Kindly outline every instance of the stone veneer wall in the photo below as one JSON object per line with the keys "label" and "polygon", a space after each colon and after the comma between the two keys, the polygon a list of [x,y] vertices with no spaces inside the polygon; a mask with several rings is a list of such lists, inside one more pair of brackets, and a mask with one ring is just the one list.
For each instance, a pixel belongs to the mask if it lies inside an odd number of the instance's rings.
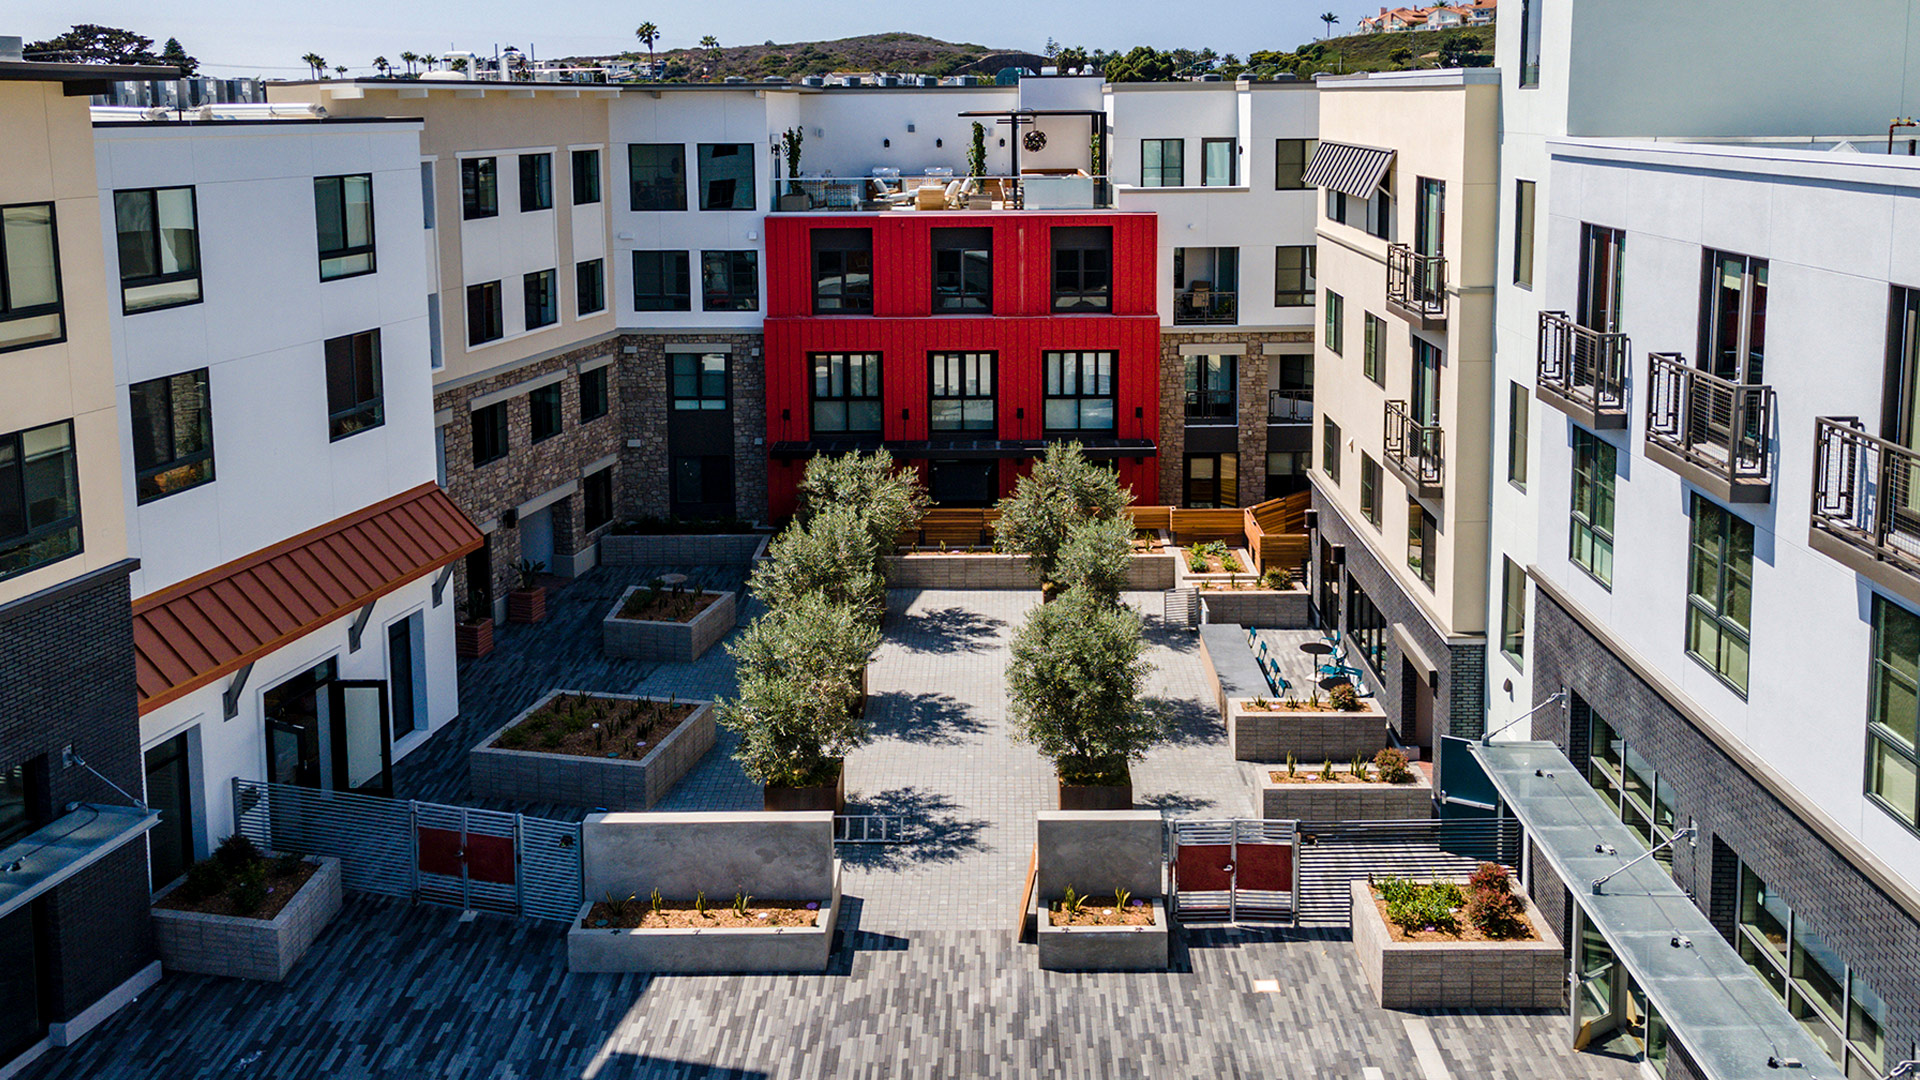
{"label": "stone veneer wall", "polygon": [[692,329],[648,331],[623,336],[618,366],[623,428],[622,471],[627,480],[616,486],[616,513],[622,517],[667,515],[669,511],[670,467],[666,428],[670,409],[665,347],[670,343],[711,343],[733,347],[728,370],[733,438],[735,515],[744,520],[762,521],[768,517],[768,449],[766,445],[765,367],[762,334],[755,332],[716,332]]}
{"label": "stone veneer wall", "polygon": [[1253,505],[1266,499],[1267,401],[1269,386],[1269,358],[1262,349],[1267,344],[1301,345],[1311,349],[1314,333],[1309,329],[1285,331],[1248,331],[1231,327],[1163,329],[1161,337],[1161,414],[1158,454],[1161,472],[1161,502],[1170,505],[1182,505],[1184,494],[1185,420],[1185,361],[1179,347],[1207,343],[1243,344],[1247,352],[1237,358],[1239,486],[1240,505]]}

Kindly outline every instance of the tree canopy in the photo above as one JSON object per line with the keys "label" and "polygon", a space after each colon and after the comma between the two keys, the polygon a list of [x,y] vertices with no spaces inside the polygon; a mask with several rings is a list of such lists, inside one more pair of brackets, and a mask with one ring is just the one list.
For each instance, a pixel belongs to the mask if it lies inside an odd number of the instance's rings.
{"label": "tree canopy", "polygon": [[75,24],[66,32],[49,39],[28,44],[24,51],[33,60],[45,62],[132,65],[169,65],[179,68],[183,75],[192,75],[200,63],[187,53],[176,38],[169,38],[161,51],[154,52],[154,39],[129,30],[94,24]]}

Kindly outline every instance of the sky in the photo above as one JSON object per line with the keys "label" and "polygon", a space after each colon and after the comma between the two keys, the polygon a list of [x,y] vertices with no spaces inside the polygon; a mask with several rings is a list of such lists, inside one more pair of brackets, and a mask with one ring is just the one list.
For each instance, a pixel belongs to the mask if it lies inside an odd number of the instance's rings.
{"label": "sky", "polygon": [[0,0],[0,34],[19,34],[29,42],[51,36],[80,21],[125,28],[161,41],[176,36],[207,74],[227,76],[303,77],[308,70],[299,58],[311,50],[357,74],[372,74],[371,59],[382,54],[397,62],[399,52],[442,53],[455,49],[485,53],[514,44],[538,57],[610,53],[636,46],[633,29],[650,20],[662,29],[661,49],[692,46],[709,33],[725,44],[817,40],[900,31],[999,48],[1040,52],[1049,36],[1067,45],[1116,50],[1147,43],[1161,49],[1211,47],[1221,54],[1292,47],[1325,33],[1319,14],[1329,10],[1341,17],[1335,32],[1349,32],[1360,17],[1379,8],[1346,0],[1213,0],[1200,9],[1154,0],[1074,0],[1042,4],[1027,0],[976,0],[947,4],[903,4],[893,0],[715,0],[678,4],[616,3],[611,0],[403,0],[246,0],[205,0],[192,4],[158,4],[150,0]]}

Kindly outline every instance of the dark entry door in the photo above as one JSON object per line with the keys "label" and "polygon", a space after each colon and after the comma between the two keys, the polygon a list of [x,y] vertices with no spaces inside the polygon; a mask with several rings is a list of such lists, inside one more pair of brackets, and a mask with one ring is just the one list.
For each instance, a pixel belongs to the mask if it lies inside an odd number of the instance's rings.
{"label": "dark entry door", "polygon": [[36,915],[40,905],[36,901],[23,906],[0,920],[0,971],[6,974],[0,981],[0,1062],[10,1060],[43,1037],[47,1031],[43,1004],[44,974],[36,937]]}
{"label": "dark entry door", "polygon": [[148,835],[150,863],[150,886],[155,892],[182,874],[193,857],[191,810],[192,795],[188,761],[187,735],[183,733],[147,751],[145,755],[146,779],[146,800],[150,808],[159,813],[159,823]]}
{"label": "dark entry door", "polygon": [[388,706],[388,685],[384,680],[335,681],[329,686],[330,702],[332,757],[331,789],[385,796],[391,793],[391,724]]}
{"label": "dark entry door", "polygon": [[1222,453],[1218,454],[1190,454],[1185,457],[1184,506],[1190,508],[1230,508],[1238,505],[1238,463],[1236,454]]}
{"label": "dark entry door", "polygon": [[936,460],[929,463],[929,490],[932,501],[938,505],[950,507],[983,507],[992,505],[995,499],[997,462],[991,460],[979,461],[956,460],[942,461]]}
{"label": "dark entry door", "polygon": [[268,778],[270,782],[313,788],[331,787],[324,783],[322,763],[330,749],[330,732],[323,722],[329,706],[325,689],[335,678],[335,662],[330,659],[266,691],[263,704],[268,744]]}

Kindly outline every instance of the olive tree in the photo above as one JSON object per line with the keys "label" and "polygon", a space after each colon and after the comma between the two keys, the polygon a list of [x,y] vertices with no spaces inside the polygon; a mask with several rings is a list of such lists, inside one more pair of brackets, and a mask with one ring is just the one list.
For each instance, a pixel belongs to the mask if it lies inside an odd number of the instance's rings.
{"label": "olive tree", "polygon": [[749,581],[753,594],[775,611],[794,604],[810,593],[820,593],[830,602],[851,606],[863,620],[878,625],[885,609],[885,588],[867,522],[851,507],[833,506],[802,522],[797,519],[768,545],[768,558],[753,571]]}
{"label": "olive tree", "polygon": [[1020,479],[1011,495],[1000,501],[995,543],[998,551],[1028,556],[1032,568],[1046,586],[1060,584],[1060,553],[1073,527],[1083,522],[1123,517],[1130,505],[1131,495],[1119,485],[1117,474],[1088,460],[1078,442],[1051,443],[1030,473]]}
{"label": "olive tree", "polygon": [[804,523],[835,508],[849,508],[858,514],[871,538],[875,559],[893,551],[899,534],[917,523],[929,504],[913,470],[895,468],[892,457],[880,449],[870,453],[853,453],[835,456],[819,455],[810,460],[799,488],[801,502],[794,521]]}
{"label": "olive tree", "polygon": [[796,787],[823,786],[832,782],[844,756],[868,738],[869,728],[857,707],[861,690],[861,673],[880,641],[879,630],[851,605],[833,602],[817,592],[809,592],[753,621],[728,650],[737,662],[738,696],[718,702],[720,722],[741,736],[734,756],[748,776],[763,784]]}
{"label": "olive tree", "polygon": [[1056,574],[1060,587],[1073,591],[1086,591],[1114,604],[1125,586],[1131,559],[1132,522],[1126,515],[1081,522],[1071,529],[1058,554]]}
{"label": "olive tree", "polygon": [[1057,602],[1036,607],[1013,638],[1007,675],[1011,717],[1018,735],[1055,763],[1060,778],[1070,783],[1124,783],[1129,762],[1138,759],[1168,732],[1165,716],[1145,706],[1140,698],[1150,665],[1142,655],[1141,618],[1130,608],[1110,602],[1091,589],[1069,589]]}

